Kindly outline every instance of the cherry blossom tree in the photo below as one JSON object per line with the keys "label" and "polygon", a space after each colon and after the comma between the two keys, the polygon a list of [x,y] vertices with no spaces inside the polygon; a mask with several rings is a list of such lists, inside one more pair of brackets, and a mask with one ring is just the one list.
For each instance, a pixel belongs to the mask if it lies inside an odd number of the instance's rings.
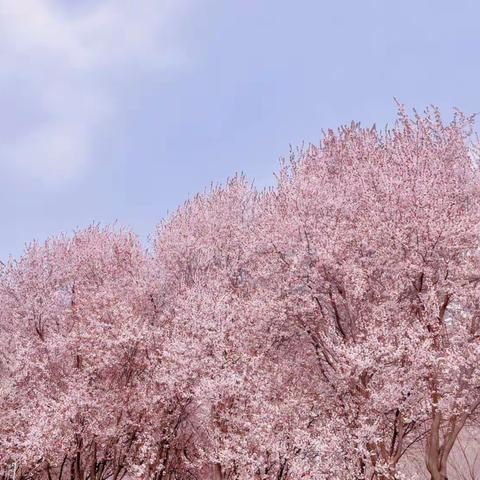
{"label": "cherry blossom tree", "polygon": [[288,337],[282,325],[270,321],[272,316],[280,315],[285,305],[265,288],[282,289],[281,277],[272,280],[261,270],[270,253],[259,227],[269,195],[259,195],[241,178],[235,178],[223,188],[215,188],[210,194],[200,195],[191,200],[159,228],[155,244],[155,264],[159,283],[158,304],[170,307],[162,310],[170,317],[162,321],[174,329],[170,345],[174,346],[177,372],[183,372],[193,381],[196,401],[196,421],[204,437],[195,441],[205,450],[205,460],[215,465],[217,478],[260,478],[264,479],[311,478],[327,478],[332,475],[345,475],[347,470],[353,470],[346,459],[341,460],[339,447],[346,425],[323,416],[319,400],[317,359],[301,339]]}
{"label": "cherry blossom tree", "polygon": [[[409,119],[400,108],[399,121],[392,131],[381,132],[354,124],[338,133],[328,132],[321,145],[299,153],[280,173],[277,187],[267,197],[258,237],[265,239],[258,276],[266,288],[259,295],[267,330],[274,326],[288,338],[295,338],[295,357],[305,363],[304,356],[314,354],[317,359],[317,382],[323,422],[326,415],[341,416],[350,428],[352,445],[358,452],[358,475],[364,479],[371,469],[377,478],[396,478],[398,462],[410,444],[425,436],[427,467],[434,480],[446,479],[449,453],[463,427],[478,406],[478,280],[479,174],[468,140],[472,120],[457,113],[450,125],[443,124],[437,110]],[[297,343],[300,336],[304,339],[299,349]]]}
{"label": "cherry blossom tree", "polygon": [[119,478],[130,472],[162,478],[165,468],[174,468],[173,452],[182,442],[182,426],[189,404],[176,395],[160,366],[163,336],[162,328],[157,324],[149,290],[147,259],[136,237],[129,232],[92,227],[75,235],[72,239],[54,238],[42,245],[32,244],[20,260],[11,262],[3,271],[0,289],[2,302],[2,336],[5,347],[2,353],[2,408],[0,412],[0,462],[15,471],[15,478],[32,478],[45,474],[46,478],[96,479]]}

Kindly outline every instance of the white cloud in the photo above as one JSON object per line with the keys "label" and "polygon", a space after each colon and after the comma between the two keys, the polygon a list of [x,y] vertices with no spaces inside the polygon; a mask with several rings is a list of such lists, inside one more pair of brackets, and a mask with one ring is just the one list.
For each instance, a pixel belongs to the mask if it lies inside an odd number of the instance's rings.
{"label": "white cloud", "polygon": [[[22,128],[22,122],[12,138],[2,139],[0,162],[9,169],[30,176],[47,183],[63,182],[80,176],[92,161],[92,145],[97,131],[114,117],[121,92],[115,89],[115,79],[127,76],[134,70],[164,68],[178,65],[185,60],[177,46],[175,29],[184,12],[183,1],[139,0],[107,0],[99,2],[64,2],[49,0],[0,0],[0,96],[16,96],[21,91],[27,91],[31,104],[30,109],[37,112],[34,122],[26,118]],[[15,116],[13,111],[1,114]]]}

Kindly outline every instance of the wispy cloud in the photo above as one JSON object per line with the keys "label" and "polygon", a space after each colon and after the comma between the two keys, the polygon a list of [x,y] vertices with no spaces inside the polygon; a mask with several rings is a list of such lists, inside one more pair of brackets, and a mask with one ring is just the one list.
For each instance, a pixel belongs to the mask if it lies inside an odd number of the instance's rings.
{"label": "wispy cloud", "polygon": [[92,163],[92,147],[96,133],[114,117],[122,92],[115,88],[118,79],[129,75],[131,71],[171,67],[186,61],[176,39],[176,25],[185,12],[185,5],[182,1],[138,0],[108,0],[100,2],[73,2],[46,0],[0,0],[0,99],[8,108],[0,125],[5,126],[11,118],[10,128],[4,128],[0,138],[0,163],[9,171],[31,176],[47,184],[63,182],[76,178]]}

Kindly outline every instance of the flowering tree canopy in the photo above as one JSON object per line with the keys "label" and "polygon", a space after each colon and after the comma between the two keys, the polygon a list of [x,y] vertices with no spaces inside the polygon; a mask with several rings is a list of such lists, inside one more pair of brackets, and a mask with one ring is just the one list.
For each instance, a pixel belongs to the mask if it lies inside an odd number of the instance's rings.
{"label": "flowering tree canopy", "polygon": [[480,395],[480,257],[480,180],[475,147],[469,144],[473,119],[456,112],[451,123],[443,123],[436,109],[409,118],[400,107],[398,121],[391,130],[365,129],[356,124],[326,133],[320,145],[293,152],[289,161],[283,162],[273,187],[259,192],[241,176],[192,199],[158,226],[151,250],[145,250],[132,232],[94,226],[71,237],[52,238],[43,245],[33,243],[19,260],[5,264],[0,276],[0,461],[5,477],[87,480],[131,478],[160,479],[235,479],[290,480],[303,479],[390,480],[404,478],[404,461],[409,451],[422,451],[431,480],[447,480],[448,458],[463,428],[476,424]]}

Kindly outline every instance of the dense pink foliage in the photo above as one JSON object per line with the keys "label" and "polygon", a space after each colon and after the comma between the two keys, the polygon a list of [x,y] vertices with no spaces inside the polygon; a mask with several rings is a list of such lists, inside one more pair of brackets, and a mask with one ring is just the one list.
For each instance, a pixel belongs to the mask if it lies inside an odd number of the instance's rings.
{"label": "dense pink foliage", "polygon": [[21,259],[4,266],[0,281],[0,459],[5,477],[92,480],[129,478],[168,479],[365,479],[390,480],[402,478],[402,457],[410,448],[422,449],[432,480],[446,480],[449,453],[463,427],[477,422],[476,410],[480,402],[480,323],[479,270],[480,180],[474,148],[468,143],[472,120],[457,113],[450,124],[443,124],[436,109],[410,120],[400,108],[398,124],[391,130],[362,129],[357,124],[326,134],[321,144],[295,153],[281,167],[275,187],[259,193],[240,176],[189,201],[158,227],[151,251],[144,251],[133,233],[112,228],[92,227],[69,238],[53,238],[44,245],[32,244]]}

